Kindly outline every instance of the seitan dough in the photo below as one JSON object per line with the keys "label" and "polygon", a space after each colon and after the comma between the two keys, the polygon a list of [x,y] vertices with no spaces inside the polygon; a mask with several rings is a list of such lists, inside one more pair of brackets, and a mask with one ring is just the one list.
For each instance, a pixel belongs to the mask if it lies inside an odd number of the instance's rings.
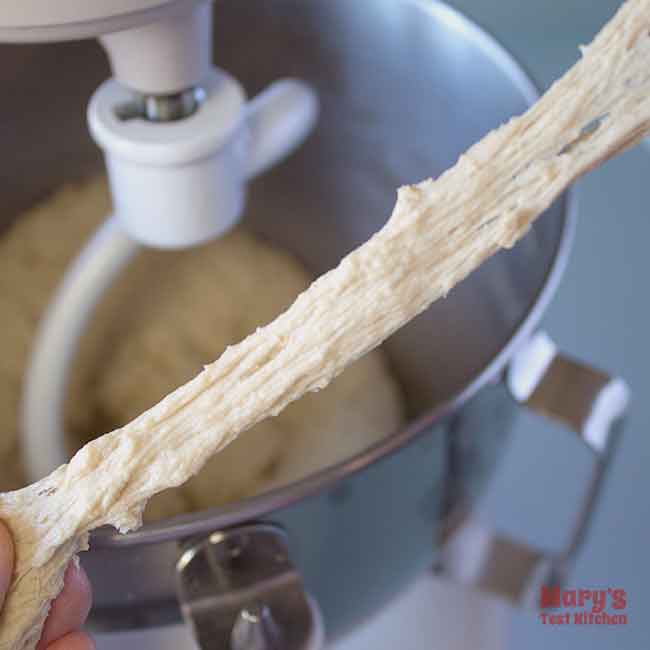
{"label": "seitan dough", "polygon": [[[294,257],[263,242],[241,228],[214,242],[185,252],[142,251],[105,296],[81,342],[78,358],[72,377],[65,424],[74,451],[94,437],[125,424],[197,373],[203,364],[286,309],[296,295],[308,287],[311,277]],[[159,519],[240,499],[298,479],[318,469],[353,455],[398,428],[404,419],[401,394],[382,352],[377,350],[352,365],[325,390],[305,396],[276,417],[259,423],[207,463],[200,473],[185,484],[155,496],[144,511],[145,520]],[[91,231],[99,225],[111,206],[104,177],[68,187],[20,217],[0,241],[0,295],[6,308],[2,322],[4,336],[0,338],[0,386],[0,491],[15,489],[25,486],[18,446],[19,397],[29,350],[37,323],[65,269]]]}
{"label": "seitan dough", "polygon": [[139,527],[146,500],[161,490],[180,485],[198,472],[208,459],[256,423],[275,414],[307,392],[322,389],[348,365],[372,349],[448,291],[500,248],[510,247],[527,232],[534,219],[576,178],[637,141],[650,130],[650,0],[628,0],[590,46],[583,49],[583,58],[529,110],[492,133],[471,148],[440,178],[401,188],[392,214],[386,225],[367,242],[346,256],[338,267],[316,280],[283,314],[236,345],[229,347],[214,364],[127,425],[88,444],[69,462],[38,483],[0,496],[0,518],[9,524],[18,550],[16,574],[0,619],[0,650],[34,649],[52,598],[60,591],[66,564],[87,545],[88,531],[107,523],[124,532]]}

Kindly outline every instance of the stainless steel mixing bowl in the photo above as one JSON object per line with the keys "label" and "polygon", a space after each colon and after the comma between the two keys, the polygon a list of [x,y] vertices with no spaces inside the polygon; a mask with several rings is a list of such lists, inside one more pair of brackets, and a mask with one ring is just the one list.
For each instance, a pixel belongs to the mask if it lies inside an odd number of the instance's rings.
{"label": "stainless steel mixing bowl", "polygon": [[[309,627],[306,603],[300,596],[303,585],[321,609],[328,635],[335,638],[373,613],[436,559],[450,514],[466,512],[500,457],[516,405],[502,379],[509,361],[526,346],[553,292],[566,261],[573,224],[573,201],[564,195],[514,250],[498,254],[452,293],[390,339],[385,347],[408,398],[411,420],[407,426],[356,457],[285,488],[225,507],[150,525],[122,537],[107,529],[92,535],[92,550],[82,558],[96,590],[92,623],[111,629],[147,626],[178,619],[180,598],[187,618],[195,623],[198,636],[227,635],[248,598],[267,601],[280,622],[287,606],[298,640]],[[296,254],[315,274],[325,270],[378,229],[390,213],[398,186],[442,173],[475,140],[533,102],[536,90],[512,58],[489,36],[443,3],[425,0],[217,0],[215,14],[215,61],[241,80],[251,95],[282,74],[308,80],[320,94],[322,112],[316,132],[298,153],[252,185],[245,220],[254,231]],[[83,103],[108,70],[97,45],[89,43],[1,47],[5,154],[0,161],[4,220],[45,191],[98,165],[99,157],[84,130]]]}

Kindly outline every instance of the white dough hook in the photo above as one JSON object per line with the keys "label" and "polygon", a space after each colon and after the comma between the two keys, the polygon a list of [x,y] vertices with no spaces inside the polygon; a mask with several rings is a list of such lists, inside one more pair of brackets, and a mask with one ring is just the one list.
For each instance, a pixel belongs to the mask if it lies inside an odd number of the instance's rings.
{"label": "white dough hook", "polygon": [[[176,19],[131,30],[136,41],[151,48],[134,70],[124,65],[123,53],[134,50],[128,31],[102,37],[118,79],[103,83],[89,102],[88,119],[91,133],[104,152],[115,213],[97,231],[67,271],[41,321],[24,381],[22,409],[23,455],[29,480],[37,480],[68,460],[63,424],[66,389],[78,342],[99,299],[141,246],[180,248],[198,245],[227,232],[239,219],[244,208],[246,183],[291,153],[312,131],[318,115],[318,102],[314,91],[304,82],[288,78],[275,82],[248,103],[241,85],[225,71],[210,66],[202,70],[210,42],[204,22],[210,18],[205,5],[197,5],[185,21]],[[145,95],[132,91],[135,84],[149,92],[154,88],[169,93],[161,97],[177,97],[171,92],[193,88],[200,76],[196,103],[184,118],[158,122],[140,115],[124,116],[124,106]],[[172,48],[180,59],[171,59],[167,76],[162,71],[161,59],[155,64],[154,50],[160,42],[164,48]],[[178,25],[177,40],[168,38]],[[150,79],[147,85],[147,70],[155,70]]]}

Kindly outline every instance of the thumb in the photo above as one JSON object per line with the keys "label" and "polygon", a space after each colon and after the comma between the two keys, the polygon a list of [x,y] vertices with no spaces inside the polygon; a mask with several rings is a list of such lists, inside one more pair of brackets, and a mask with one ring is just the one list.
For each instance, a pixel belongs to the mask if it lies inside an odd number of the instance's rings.
{"label": "thumb", "polygon": [[14,558],[14,549],[11,537],[6,527],[0,521],[0,609],[1,609],[12,578]]}

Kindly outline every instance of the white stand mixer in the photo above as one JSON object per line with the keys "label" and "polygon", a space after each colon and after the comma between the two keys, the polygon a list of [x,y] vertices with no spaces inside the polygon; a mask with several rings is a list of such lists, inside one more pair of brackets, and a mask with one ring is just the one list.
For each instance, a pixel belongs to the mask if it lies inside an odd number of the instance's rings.
{"label": "white stand mixer", "polygon": [[96,233],[67,272],[42,321],[25,378],[23,410],[24,456],[29,478],[35,481],[66,461],[63,410],[68,374],[79,337],[100,297],[141,245],[167,249],[197,246],[223,234],[237,223],[245,205],[246,183],[292,152],[312,130],[319,109],[315,93],[302,81],[287,79],[276,82],[248,103],[239,81],[211,64],[211,3],[184,0],[136,1],[105,0],[91,3],[67,1],[54,5],[36,0],[0,9],[0,41],[60,40],[98,35],[108,54],[114,77],[101,85],[90,101],[87,115],[91,134],[104,153],[115,212]]}

